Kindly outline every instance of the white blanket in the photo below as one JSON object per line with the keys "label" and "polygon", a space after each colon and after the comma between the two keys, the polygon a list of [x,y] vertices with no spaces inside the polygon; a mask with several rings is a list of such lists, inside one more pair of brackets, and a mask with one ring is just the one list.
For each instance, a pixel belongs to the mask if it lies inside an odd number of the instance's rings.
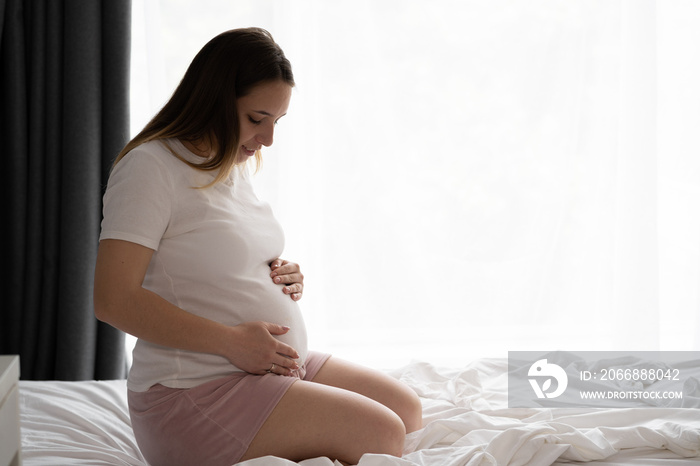
{"label": "white blanket", "polygon": [[[640,464],[639,457],[661,462],[651,464],[684,465],[700,464],[700,409],[637,408],[625,409],[507,409],[507,361],[487,359],[476,361],[461,369],[443,369],[417,362],[392,372],[394,376],[404,381],[418,393],[423,403],[424,429],[408,435],[403,458],[367,454],[360,460],[360,466],[411,465],[439,466],[452,465],[539,465],[546,466],[582,461],[601,461],[593,464]],[[129,424],[124,381],[106,382],[20,382],[23,461],[25,465],[86,464],[120,464],[144,466],[145,462],[137,449]],[[281,466],[296,464],[282,459],[268,457],[241,463],[246,466]],[[305,466],[329,466],[335,463],[325,458],[316,458],[299,463]]]}

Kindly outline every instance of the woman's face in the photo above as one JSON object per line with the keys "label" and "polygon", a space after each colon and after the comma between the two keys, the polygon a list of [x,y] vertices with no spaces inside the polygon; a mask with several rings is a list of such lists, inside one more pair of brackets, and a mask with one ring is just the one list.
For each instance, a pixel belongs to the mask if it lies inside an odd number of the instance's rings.
{"label": "woman's face", "polygon": [[286,114],[290,102],[292,87],[282,81],[270,81],[257,85],[245,96],[238,98],[237,103],[240,126],[240,137],[241,145],[238,152],[238,161],[244,161],[262,147],[272,145],[275,125],[280,118]]}

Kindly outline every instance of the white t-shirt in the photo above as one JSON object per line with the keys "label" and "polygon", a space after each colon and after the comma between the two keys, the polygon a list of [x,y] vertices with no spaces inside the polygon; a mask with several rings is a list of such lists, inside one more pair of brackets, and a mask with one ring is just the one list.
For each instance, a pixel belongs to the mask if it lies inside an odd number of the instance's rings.
{"label": "white t-shirt", "polygon": [[[307,338],[304,321],[298,305],[270,277],[270,263],[282,254],[284,243],[283,232],[268,204],[258,200],[253,191],[247,168],[237,167],[226,181],[205,189],[195,189],[212,181],[215,173],[194,169],[173,156],[163,142],[153,141],[135,148],[117,164],[110,176],[104,199],[101,239],[117,239],[137,243],[154,251],[142,286],[188,312],[232,326],[249,321],[266,321],[290,327],[289,332],[277,338],[295,349],[300,355],[299,365],[304,363],[307,353]],[[133,364],[128,377],[128,389],[135,391],[145,391],[156,383],[175,388],[189,388],[241,370],[221,356],[173,349],[138,339],[133,355]],[[202,159],[189,152],[177,139],[166,141],[175,152],[198,164]]]}

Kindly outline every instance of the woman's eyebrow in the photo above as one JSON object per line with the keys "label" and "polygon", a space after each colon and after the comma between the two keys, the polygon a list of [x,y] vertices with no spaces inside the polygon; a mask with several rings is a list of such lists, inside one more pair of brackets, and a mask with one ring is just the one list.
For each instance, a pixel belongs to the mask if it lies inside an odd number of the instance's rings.
{"label": "woman's eyebrow", "polygon": [[[273,115],[266,111],[262,110],[253,110],[253,113],[255,113],[271,117],[273,117]],[[282,115],[281,114],[279,118],[286,115],[286,113]]]}

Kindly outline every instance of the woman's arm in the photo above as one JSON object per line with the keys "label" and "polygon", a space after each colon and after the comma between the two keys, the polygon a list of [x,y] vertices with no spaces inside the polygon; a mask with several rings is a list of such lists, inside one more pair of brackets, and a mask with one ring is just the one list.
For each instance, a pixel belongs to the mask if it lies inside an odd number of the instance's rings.
{"label": "woman's arm", "polygon": [[[279,368],[283,367],[289,370],[299,369],[295,361],[299,356],[293,348],[272,337],[286,333],[290,329],[276,324],[264,322],[252,322],[231,327],[190,313],[172,304],[158,295],[142,287],[142,283],[154,250],[131,242],[118,240],[102,240],[99,246],[95,274],[94,297],[95,314],[98,319],[137,337],[163,346],[223,356],[240,369],[252,373],[263,374],[274,364]],[[287,375],[282,369],[277,369],[276,373]]]}

